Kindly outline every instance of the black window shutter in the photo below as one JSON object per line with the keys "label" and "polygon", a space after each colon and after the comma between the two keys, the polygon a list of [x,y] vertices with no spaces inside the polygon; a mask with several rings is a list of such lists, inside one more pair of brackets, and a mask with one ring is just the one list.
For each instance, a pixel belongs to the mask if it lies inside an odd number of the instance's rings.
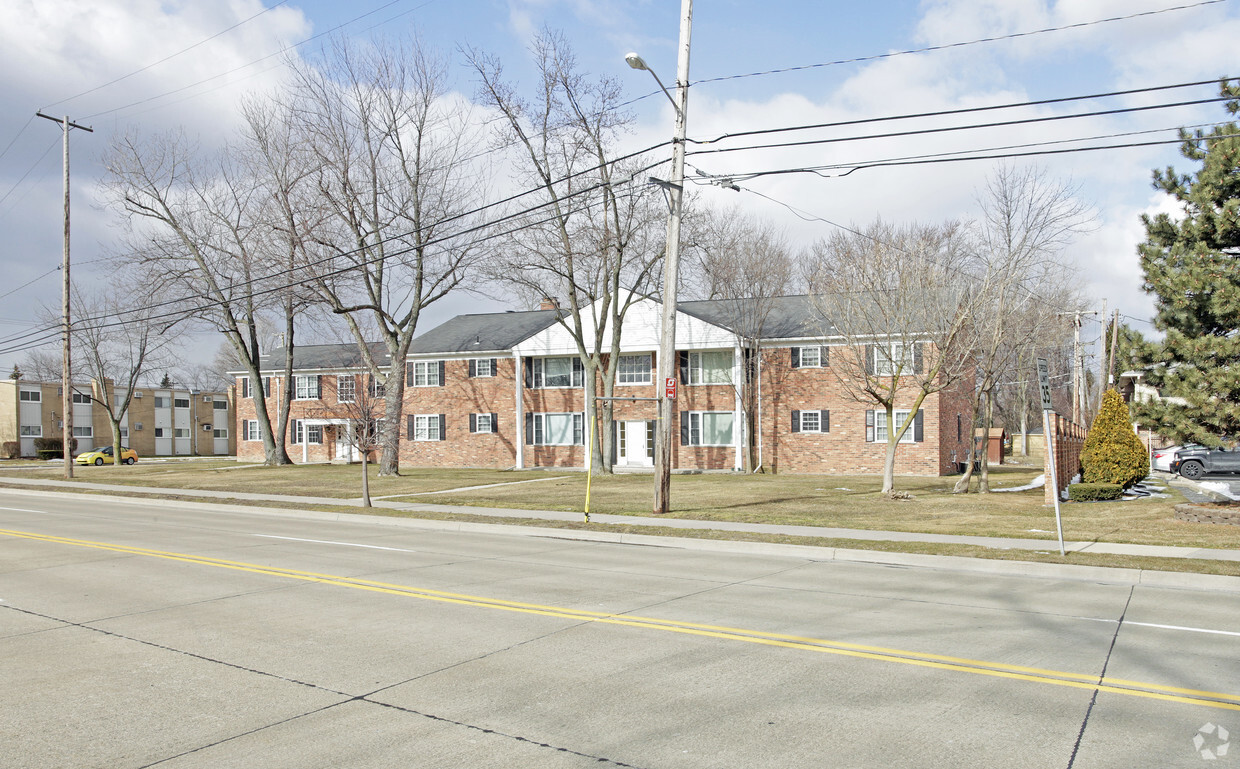
{"label": "black window shutter", "polygon": [[490,361],[491,376],[497,376],[497,358],[491,358]]}
{"label": "black window shutter", "polygon": [[612,427],[610,451],[611,463],[614,464],[618,461],[618,422],[613,419],[611,423]]}
{"label": "black window shutter", "polygon": [[533,427],[534,421],[533,413],[525,413],[525,443],[528,445],[533,444],[534,431]]}
{"label": "black window shutter", "polygon": [[800,432],[800,410],[793,410],[791,413],[791,432],[796,433]]}
{"label": "black window shutter", "polygon": [[680,414],[680,423],[681,445],[684,446],[690,445],[690,425],[689,412],[683,410]]}
{"label": "black window shutter", "polygon": [[829,410],[822,410],[820,420],[820,428],[822,432],[829,432]]}
{"label": "black window shutter", "polygon": [[958,413],[956,416],[957,438],[958,442],[962,440],[962,415]]}
{"label": "black window shutter", "polygon": [[468,377],[473,378],[477,376],[477,361],[471,358],[468,362]]}
{"label": "black window shutter", "polygon": [[439,441],[446,441],[446,414],[439,414]]}
{"label": "black window shutter", "polygon": [[407,439],[413,440],[415,436],[415,417],[412,415],[407,415]]}
{"label": "black window shutter", "polygon": [[414,363],[410,362],[406,362],[406,386],[410,387],[414,386]]}
{"label": "black window shutter", "polygon": [[438,362],[438,372],[439,386],[444,386],[446,382],[446,362],[442,360]]}
{"label": "black window shutter", "polygon": [[923,352],[922,348],[924,343],[920,342],[915,342],[913,345],[913,355],[914,359],[913,364],[915,374],[919,375],[923,373]]}
{"label": "black window shutter", "polygon": [[685,385],[689,385],[689,375],[688,371],[689,365],[689,353],[686,351],[680,351],[677,353],[678,357],[679,376],[681,384]]}
{"label": "black window shutter", "polygon": [[469,416],[469,431],[471,434],[477,432],[477,415],[472,412]]}
{"label": "black window shutter", "polygon": [[796,369],[800,367],[800,348],[795,346],[791,348],[791,368]]}
{"label": "black window shutter", "polygon": [[491,413],[490,417],[491,428],[490,433],[498,433],[497,417],[497,413]]}
{"label": "black window shutter", "polygon": [[584,381],[584,365],[578,356],[573,358],[572,373],[572,386],[582,386]]}
{"label": "black window shutter", "polygon": [[525,389],[533,389],[533,373],[532,358],[526,357],[522,359],[524,382]]}
{"label": "black window shutter", "polygon": [[317,386],[317,393],[316,397],[320,399],[322,398],[322,384],[323,376],[318,374],[316,388]]}
{"label": "black window shutter", "polygon": [[868,442],[875,442],[875,427],[874,410],[866,410],[865,426],[866,432],[866,436],[865,440]]}
{"label": "black window shutter", "polygon": [[830,365],[829,360],[829,354],[830,348],[826,346],[822,346],[820,349],[820,359],[822,367],[827,367]]}
{"label": "black window shutter", "polygon": [[916,412],[914,426],[914,441],[919,442],[924,441],[923,410],[921,408]]}
{"label": "black window shutter", "polygon": [[241,387],[241,398],[250,398],[250,381],[249,377],[240,377]]}
{"label": "black window shutter", "polygon": [[875,373],[875,345],[871,344],[867,344],[865,347],[865,354],[866,358],[865,363],[865,370],[867,374],[872,375]]}

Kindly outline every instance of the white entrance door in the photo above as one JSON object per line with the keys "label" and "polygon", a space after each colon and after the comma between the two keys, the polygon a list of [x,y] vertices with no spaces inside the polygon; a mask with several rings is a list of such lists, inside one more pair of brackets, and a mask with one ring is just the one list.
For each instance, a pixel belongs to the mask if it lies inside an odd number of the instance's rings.
{"label": "white entrance door", "polygon": [[335,427],[336,434],[335,447],[335,459],[339,461],[352,462],[355,458],[355,451],[352,438],[352,425],[345,425],[337,424]]}
{"label": "white entrance door", "polygon": [[619,464],[636,467],[653,467],[653,449],[647,421],[626,421],[619,423]]}

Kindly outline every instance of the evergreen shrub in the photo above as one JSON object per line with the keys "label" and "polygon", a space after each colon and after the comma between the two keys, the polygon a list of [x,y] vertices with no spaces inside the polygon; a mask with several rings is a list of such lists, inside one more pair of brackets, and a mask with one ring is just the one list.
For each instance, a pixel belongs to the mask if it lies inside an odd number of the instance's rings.
{"label": "evergreen shrub", "polygon": [[1145,447],[1132,429],[1128,407],[1115,389],[1108,389],[1103,397],[1102,406],[1087,435],[1080,458],[1082,469],[1082,480],[1086,483],[1113,483],[1127,489],[1149,475],[1149,457]]}
{"label": "evergreen shrub", "polygon": [[1068,486],[1069,499],[1075,502],[1084,502],[1114,500],[1122,498],[1123,492],[1123,487],[1113,483],[1076,483]]}

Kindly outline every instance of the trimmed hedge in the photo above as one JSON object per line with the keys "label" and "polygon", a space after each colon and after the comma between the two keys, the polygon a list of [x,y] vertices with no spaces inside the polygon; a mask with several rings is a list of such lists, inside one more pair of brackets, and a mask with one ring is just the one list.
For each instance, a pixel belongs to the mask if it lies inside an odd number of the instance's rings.
{"label": "trimmed hedge", "polygon": [[1125,488],[1131,487],[1149,475],[1149,459],[1147,451],[1133,430],[1127,405],[1115,389],[1108,389],[1104,394],[1101,408],[1090,429],[1081,453],[1082,479],[1085,483],[1117,484]]}
{"label": "trimmed hedge", "polygon": [[15,459],[20,457],[20,442],[16,441],[5,441],[0,449],[0,454],[6,459]]}
{"label": "trimmed hedge", "polygon": [[1078,502],[1104,501],[1121,499],[1123,495],[1123,487],[1118,484],[1110,483],[1078,483],[1069,485],[1068,490],[1070,500]]}

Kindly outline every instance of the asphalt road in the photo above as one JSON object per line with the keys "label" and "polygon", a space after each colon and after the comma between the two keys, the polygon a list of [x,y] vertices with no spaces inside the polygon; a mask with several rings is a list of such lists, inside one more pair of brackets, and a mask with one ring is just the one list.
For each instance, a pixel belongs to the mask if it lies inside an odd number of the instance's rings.
{"label": "asphalt road", "polygon": [[205,505],[0,492],[0,767],[298,767],[1187,767],[1240,765],[1240,633],[1240,594],[1038,579],[489,534],[437,532],[357,521],[323,522],[285,514],[226,512]]}

